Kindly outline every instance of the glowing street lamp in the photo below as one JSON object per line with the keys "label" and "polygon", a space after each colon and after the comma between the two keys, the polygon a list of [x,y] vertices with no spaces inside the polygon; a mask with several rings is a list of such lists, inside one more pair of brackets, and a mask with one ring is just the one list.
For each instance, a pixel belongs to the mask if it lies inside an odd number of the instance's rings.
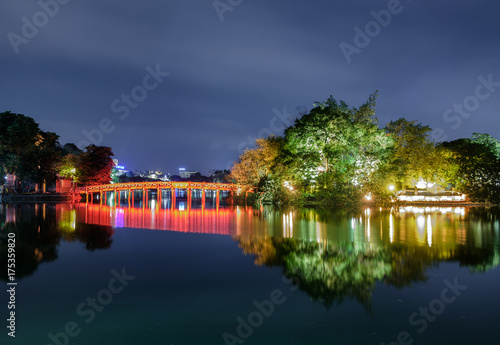
{"label": "glowing street lamp", "polygon": [[395,186],[393,185],[389,185],[388,188],[390,191],[394,191],[395,190]]}

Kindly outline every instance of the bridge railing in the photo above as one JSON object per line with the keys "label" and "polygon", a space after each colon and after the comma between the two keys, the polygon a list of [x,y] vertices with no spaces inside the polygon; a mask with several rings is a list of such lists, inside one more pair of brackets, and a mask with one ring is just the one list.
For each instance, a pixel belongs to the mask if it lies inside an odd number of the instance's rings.
{"label": "bridge railing", "polygon": [[[125,192],[126,197],[129,205],[134,205],[136,190],[142,191],[142,202],[143,206],[148,204],[149,198],[149,190],[153,189],[156,190],[156,200],[161,203],[163,196],[162,190],[171,190],[170,197],[171,208],[175,208],[177,196],[176,189],[187,189],[187,200],[188,208],[191,206],[193,191],[197,190],[201,190],[202,208],[205,205],[206,191],[211,190],[216,192],[215,198],[217,210],[219,206],[220,192],[225,191],[234,192],[238,195],[244,192],[246,197],[249,193],[254,191],[246,186],[227,183],[188,182],[132,182],[130,183],[123,183],[102,185],[88,186],[76,188],[73,194],[73,202],[81,201],[82,194],[85,194],[85,202],[94,201],[94,197],[97,193],[100,204],[108,202],[108,194],[111,193],[110,197],[110,201],[116,206],[121,198],[121,192]],[[230,202],[233,200],[231,195]]]}
{"label": "bridge railing", "polygon": [[201,189],[212,190],[235,191],[247,191],[252,192],[253,190],[247,186],[235,184],[227,183],[192,182],[174,182],[170,181],[168,182],[139,182],[121,183],[101,185],[78,187],[75,189],[75,193],[90,193],[121,190],[154,189]]}

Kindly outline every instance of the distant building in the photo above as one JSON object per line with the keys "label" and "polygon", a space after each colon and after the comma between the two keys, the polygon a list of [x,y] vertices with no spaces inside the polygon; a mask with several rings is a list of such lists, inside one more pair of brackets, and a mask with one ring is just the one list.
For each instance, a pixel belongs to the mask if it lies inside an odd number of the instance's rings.
{"label": "distant building", "polygon": [[169,181],[169,174],[165,174],[161,171],[145,170],[147,171],[135,171],[134,176],[152,180],[154,180]]}
{"label": "distant building", "polygon": [[118,159],[113,159],[114,167],[117,171],[116,177],[117,176],[125,176],[132,175],[132,172],[124,168],[126,167],[123,166],[118,164]]}
{"label": "distant building", "polygon": [[184,179],[188,179],[193,175],[197,174],[199,172],[195,171],[188,171],[184,168],[179,168],[179,176]]}

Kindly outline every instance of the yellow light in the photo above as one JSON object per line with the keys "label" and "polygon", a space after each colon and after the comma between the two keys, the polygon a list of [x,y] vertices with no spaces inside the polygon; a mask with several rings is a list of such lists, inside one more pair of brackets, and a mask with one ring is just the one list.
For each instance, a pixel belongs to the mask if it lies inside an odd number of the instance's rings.
{"label": "yellow light", "polygon": [[391,191],[394,191],[395,187],[394,185],[389,185],[388,189]]}
{"label": "yellow light", "polygon": [[372,196],[371,198],[371,194],[369,194],[364,197],[368,200],[371,200]]}
{"label": "yellow light", "polygon": [[423,189],[426,188],[427,184],[424,180],[420,180],[416,183],[416,187],[419,189]]}

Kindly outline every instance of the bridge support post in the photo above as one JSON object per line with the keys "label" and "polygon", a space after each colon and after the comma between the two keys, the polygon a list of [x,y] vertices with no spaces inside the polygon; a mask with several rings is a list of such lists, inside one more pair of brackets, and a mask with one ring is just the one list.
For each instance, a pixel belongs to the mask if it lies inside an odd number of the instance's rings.
{"label": "bridge support post", "polygon": [[159,186],[157,189],[157,202],[161,209],[162,190]]}
{"label": "bridge support post", "polygon": [[103,192],[101,192],[103,191],[99,192],[99,196],[100,206],[102,206],[103,198]]}
{"label": "bridge support post", "polygon": [[175,187],[172,187],[171,190],[171,208],[174,209],[175,209],[176,203],[176,192]]}
{"label": "bridge support post", "polygon": [[203,210],[205,207],[205,189],[202,189],[201,192],[202,193],[201,200],[201,206]]}
{"label": "bridge support post", "polygon": [[219,207],[220,193],[220,192],[219,188],[218,190],[217,188],[216,197],[216,208],[218,211]]}
{"label": "bridge support post", "polygon": [[134,206],[135,202],[134,198],[135,196],[135,190],[133,189],[131,189],[130,196],[131,201],[131,205]]}
{"label": "bridge support post", "polygon": [[129,208],[131,204],[131,188],[129,188],[128,191],[128,197],[127,195],[128,203]]}
{"label": "bridge support post", "polygon": [[114,205],[112,205],[116,207],[118,204],[119,206],[120,198],[120,191],[116,189],[114,191]]}

